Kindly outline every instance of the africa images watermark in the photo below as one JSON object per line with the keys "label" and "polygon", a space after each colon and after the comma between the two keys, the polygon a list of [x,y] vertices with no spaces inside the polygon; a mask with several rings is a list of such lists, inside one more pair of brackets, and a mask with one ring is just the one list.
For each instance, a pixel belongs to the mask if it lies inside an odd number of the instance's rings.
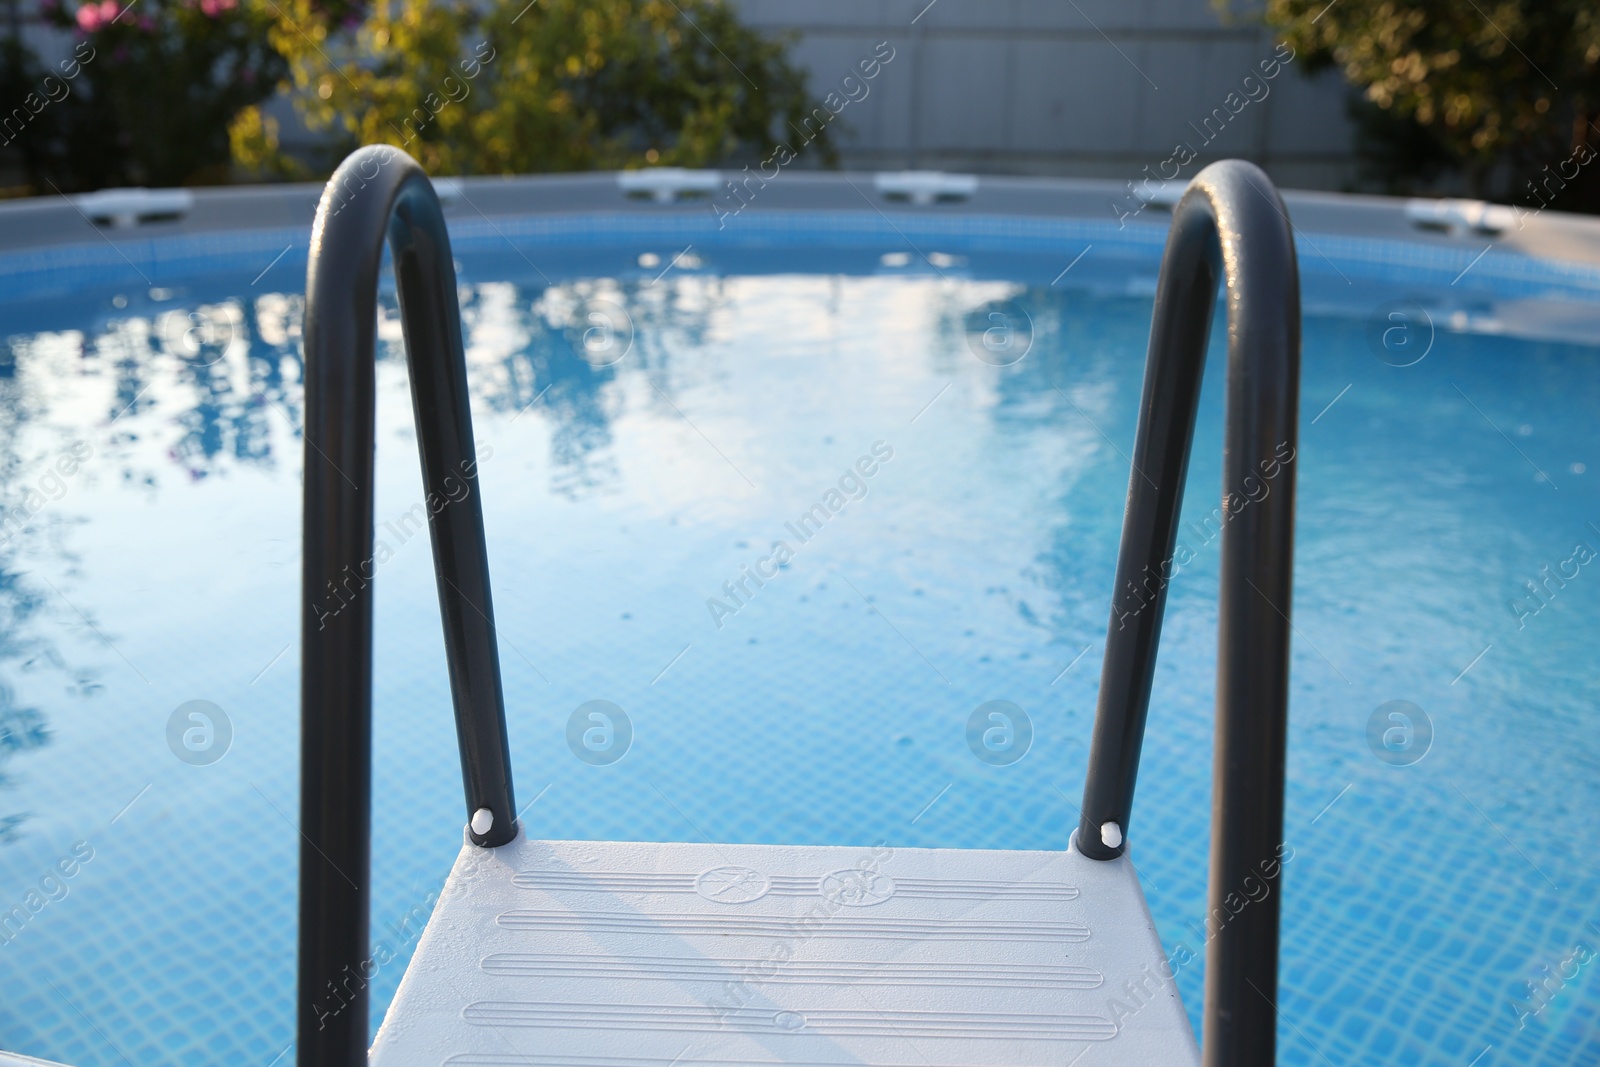
{"label": "africa images watermark", "polygon": [[[1595,948],[1584,940],[1578,940],[1564,958],[1557,962],[1555,966],[1543,965],[1539,966],[1540,975],[1524,982],[1525,995],[1522,999],[1510,998],[1508,1005],[1516,1019],[1518,1031],[1526,1028],[1528,1022],[1538,1017],[1564,988],[1577,980],[1583,968],[1596,958]],[[1600,925],[1591,920],[1587,924],[1595,933],[1600,933]]]}
{"label": "africa images watermark", "polygon": [[721,1021],[750,1004],[759,994],[758,985],[778,977],[785,965],[795,958],[798,948],[822,933],[828,922],[848,907],[856,907],[874,900],[873,890],[883,875],[883,867],[894,857],[894,849],[884,842],[872,847],[849,869],[828,876],[836,880],[834,892],[819,891],[818,899],[802,914],[790,920],[791,933],[789,937],[775,940],[764,959],[746,961],[737,978],[723,982],[720,995],[705,1002]]}
{"label": "africa images watermark", "polygon": [[[1160,997],[1171,997],[1177,973],[1201,956],[1185,942],[1179,939],[1170,954],[1155,965],[1145,964],[1136,977],[1125,981],[1121,996],[1113,995],[1107,1002],[1107,1015],[1120,1029],[1127,1020]],[[1202,949],[1213,940],[1239,915],[1253,903],[1260,903],[1269,897],[1285,866],[1294,859],[1295,849],[1284,842],[1276,847],[1274,856],[1259,861],[1254,874],[1246,875],[1238,890],[1225,894],[1220,907],[1212,909],[1202,931]]]}
{"label": "africa images watermark", "polygon": [[[1228,523],[1234,520],[1249,504],[1263,502],[1270,494],[1272,481],[1295,459],[1296,450],[1285,441],[1275,447],[1273,457],[1258,462],[1261,476],[1247,475],[1242,482],[1242,493],[1227,493],[1222,503],[1199,523],[1189,522],[1203,537],[1199,547],[1204,548],[1219,536]],[[1124,594],[1113,600],[1112,612],[1120,630],[1156,599],[1181,569],[1197,558],[1199,551],[1180,541],[1172,554],[1154,570],[1146,564],[1139,585],[1129,580]]]}
{"label": "africa images watermark", "polygon": [[388,925],[392,939],[380,939],[374,944],[371,955],[355,965],[346,964],[337,980],[329,979],[326,984],[326,994],[313,1001],[311,1007],[317,1019],[319,1032],[351,1004],[357,993],[375,979],[382,968],[399,959],[408,947],[419,938],[427,923],[439,894],[439,889],[430,889],[421,900],[404,913],[398,921]]}
{"label": "africa images watermark", "polygon": [[82,464],[94,456],[94,450],[87,440],[78,440],[64,450],[36,481],[25,490],[22,500],[17,506],[5,509],[0,518],[0,545],[7,543],[27,528],[28,522],[51,502],[60,501],[67,493],[70,479],[77,474]]}
{"label": "africa images watermark", "polygon": [[[1552,203],[1558,193],[1566,188],[1567,183],[1577,178],[1581,169],[1600,155],[1585,140],[1577,144],[1569,155],[1557,162],[1553,173],[1548,163],[1539,174],[1524,183],[1529,196],[1536,201],[1536,206],[1529,210],[1521,206],[1513,204],[1510,209],[1519,229],[1523,228],[1528,220],[1536,216]],[[1590,126],[1600,132],[1600,127],[1594,127]]]}
{"label": "africa images watermark", "polygon": [[[402,145],[409,144],[452,103],[464,101],[471,92],[470,84],[497,55],[496,50],[485,41],[476,46],[474,56],[455,65],[461,76],[447,75],[442,82],[443,97],[439,92],[430,92],[402,123],[410,133],[404,132],[390,123],[391,130],[402,137]],[[357,194],[376,178],[382,168],[398,157],[399,151],[391,145],[379,145],[377,151],[365,157],[353,168],[335,183],[331,179],[323,196],[332,196],[332,209],[327,213],[330,218],[340,213]]]}
{"label": "africa images watermark", "polygon": [[70,892],[69,881],[80,873],[82,867],[95,857],[94,848],[86,841],[81,840],[74,843],[69,853],[60,857],[37,882],[36,886],[30,886],[21,901],[0,914],[0,946],[8,945],[20,935],[25,926],[44,910],[50,903],[64,900]]}
{"label": "africa images watermark", "polygon": [[[796,149],[784,142],[775,145],[770,155],[757,165],[756,174],[746,165],[738,185],[732,179],[724,182],[736,206],[726,207],[714,200],[709,207],[718,222],[719,230],[725,228],[728,219],[739,214],[768,182],[777,178],[784,167],[796,159],[802,150],[820,135],[827,125],[852,103],[864,101],[872,90],[869,84],[897,54],[887,40],[875,45],[872,57],[859,61],[855,69],[861,71],[858,79],[854,73],[844,76],[838,88],[827,93],[820,107],[816,107],[796,125],[791,122],[790,126],[801,138]],[[756,188],[751,188],[751,182],[758,183]]]}
{"label": "africa images watermark", "polygon": [[486,40],[476,46],[474,56],[457,64],[461,76],[449,75],[441,81],[442,96],[437,92],[430,92],[402,123],[409,132],[402,143],[407,145],[452,102],[459,103],[465,100],[472,91],[471,83],[482,71],[483,67],[495,59],[497,52]]}
{"label": "africa images watermark", "polygon": [[1518,631],[1526,628],[1528,619],[1535,617],[1554,601],[1561,591],[1581,574],[1582,568],[1597,558],[1596,549],[1586,541],[1578,540],[1567,558],[1553,565],[1543,565],[1537,574],[1538,582],[1527,578],[1522,582],[1528,592],[1526,597],[1519,596],[1508,601],[1509,609],[1518,621]]}
{"label": "africa images watermark", "polygon": [[[1260,103],[1270,95],[1270,84],[1295,57],[1295,50],[1286,42],[1279,42],[1272,56],[1258,62],[1259,79],[1254,72],[1243,77],[1239,90],[1229,92],[1222,102],[1196,124],[1191,120],[1188,125],[1197,135],[1202,148],[1217,139],[1236,118],[1252,103]],[[1156,173],[1152,174],[1149,164],[1143,168],[1144,177],[1137,182],[1127,181],[1128,195],[1121,199],[1108,201],[1111,211],[1121,228],[1156,199],[1162,182],[1179,179],[1185,168],[1199,158],[1199,148],[1185,140],[1177,144],[1168,158],[1155,165]]]}
{"label": "africa images watermark", "polygon": [[30,91],[23,99],[22,104],[0,119],[0,146],[10,145],[50,103],[59,103],[71,95],[71,82],[81,73],[83,66],[95,59],[96,53],[88,40],[77,42],[72,57],[59,61],[60,78],[53,74],[43,77],[36,91]]}
{"label": "africa images watermark", "polygon": [[320,604],[312,605],[321,631],[329,619],[335,617],[373,580],[379,567],[393,559],[399,549],[427,526],[428,519],[438,515],[453,503],[459,504],[470,496],[476,483],[478,463],[493,457],[492,445],[479,444],[476,457],[460,461],[461,479],[449,474],[442,481],[442,493],[430,490],[423,502],[416,503],[394,520],[384,522],[382,530],[394,539],[394,545],[375,533],[373,555],[353,567],[346,564],[342,578],[336,583],[332,578],[327,581],[329,596]]}
{"label": "africa images watermark", "polygon": [[[880,439],[871,446],[870,455],[862,455],[815,504],[793,521],[785,523],[785,529],[801,545],[808,544],[830,519],[842,513],[849,503],[864,499],[868,494],[868,482],[894,455],[894,448]],[[772,542],[769,553],[750,565],[742,565],[738,575],[722,585],[726,600],[715,596],[707,598],[706,606],[718,630],[722,629],[726,617],[736,615],[795,556],[796,548],[780,538]]]}

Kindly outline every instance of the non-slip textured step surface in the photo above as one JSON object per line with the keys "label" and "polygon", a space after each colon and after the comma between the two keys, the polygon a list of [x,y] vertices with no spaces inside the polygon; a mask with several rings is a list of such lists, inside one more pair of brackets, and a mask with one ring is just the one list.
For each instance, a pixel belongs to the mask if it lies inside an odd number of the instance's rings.
{"label": "non-slip textured step surface", "polygon": [[380,1067],[535,1065],[543,1067],[760,1067],[767,1064],[872,1065],[879,1067],[1029,1067],[1112,1064],[1179,1065],[1198,1063],[1198,1053],[1134,872],[1128,861],[1096,862],[1077,853],[750,845],[550,842],[521,838],[497,850],[464,847],[375,1042],[371,1060]]}

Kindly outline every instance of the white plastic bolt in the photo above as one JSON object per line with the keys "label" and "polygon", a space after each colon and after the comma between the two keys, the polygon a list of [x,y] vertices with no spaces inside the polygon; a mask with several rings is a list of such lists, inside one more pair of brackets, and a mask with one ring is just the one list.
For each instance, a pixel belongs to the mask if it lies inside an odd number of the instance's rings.
{"label": "white plastic bolt", "polygon": [[1117,848],[1123,843],[1123,836],[1119,824],[1111,820],[1102,824],[1100,830],[1102,841],[1108,848]]}
{"label": "white plastic bolt", "polygon": [[480,808],[473,815],[470,822],[471,831],[480,836],[484,836],[491,830],[494,824],[494,816],[491,810],[487,808]]}

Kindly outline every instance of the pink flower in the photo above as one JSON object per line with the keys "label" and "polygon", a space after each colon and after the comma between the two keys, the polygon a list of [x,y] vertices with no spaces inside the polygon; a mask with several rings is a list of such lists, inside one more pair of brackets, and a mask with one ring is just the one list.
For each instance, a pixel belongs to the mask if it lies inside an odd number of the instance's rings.
{"label": "pink flower", "polygon": [[209,17],[215,17],[225,11],[233,9],[237,6],[237,0],[200,0],[200,7],[203,13]]}
{"label": "pink flower", "polygon": [[91,33],[112,23],[120,14],[122,9],[116,0],[102,0],[97,4],[92,2],[84,4],[76,13],[76,21],[79,28],[85,32]]}

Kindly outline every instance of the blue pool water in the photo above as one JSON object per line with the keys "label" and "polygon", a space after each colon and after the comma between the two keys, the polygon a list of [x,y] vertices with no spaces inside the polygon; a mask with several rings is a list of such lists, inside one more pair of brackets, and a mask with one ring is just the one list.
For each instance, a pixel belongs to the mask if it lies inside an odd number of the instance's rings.
{"label": "blue pool water", "polygon": [[[747,213],[722,232],[699,217],[465,221],[455,228],[519,804],[535,837],[1062,849],[1077,818],[1162,229],[1086,222]],[[1292,1064],[1570,1064],[1600,1059],[1600,965],[1574,960],[1600,944],[1600,745],[1592,639],[1600,617],[1600,463],[1592,415],[1600,406],[1600,271],[1490,253],[1452,284],[1474,254],[1308,233],[1301,244],[1306,311],[1282,977],[1281,1062]],[[288,230],[0,256],[0,522],[0,910],[27,912],[0,936],[0,1047],[84,1065],[291,1063],[296,857],[300,335],[306,233]],[[460,842],[461,795],[428,546],[404,518],[423,499],[391,290],[385,292],[379,376],[378,531],[391,550],[377,584],[375,933],[399,958],[375,977],[375,1025]],[[1206,528],[1220,485],[1221,359],[1211,360],[1182,534],[1198,558],[1174,580],[1130,841],[1167,948],[1202,948],[1218,546]],[[989,700],[1013,701],[1033,722],[1032,749],[1009,766],[979,760],[966,742],[969,715]],[[614,701],[632,721],[632,749],[609,766],[579,759],[568,743],[568,718],[589,700]],[[168,719],[188,700],[213,701],[232,727],[225,756],[209,766],[168,745]],[[1006,367],[976,357],[993,313],[1029,323],[1026,356]],[[843,484],[844,508],[803,543],[786,529],[877,448],[874,475]],[[1368,743],[1374,711],[1396,699],[1421,707],[1411,734]],[[724,590],[784,540],[793,558],[737,601]],[[596,309],[624,328],[584,358]],[[1177,976],[1197,1026],[1203,965]]]}

